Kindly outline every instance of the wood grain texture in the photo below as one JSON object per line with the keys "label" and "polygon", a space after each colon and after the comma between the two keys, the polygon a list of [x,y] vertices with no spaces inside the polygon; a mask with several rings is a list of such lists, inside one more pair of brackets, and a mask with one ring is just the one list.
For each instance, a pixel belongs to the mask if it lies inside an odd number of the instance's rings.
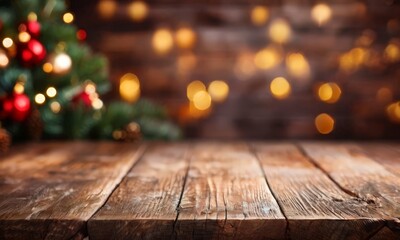
{"label": "wood grain texture", "polygon": [[121,144],[102,142],[76,142],[74,143],[50,143],[26,145],[22,148],[16,149],[0,161],[0,239],[80,239],[86,235],[86,222],[104,203],[111,192],[137,159],[144,147],[130,144]]}
{"label": "wood grain texture", "polygon": [[385,167],[386,169],[399,177],[400,177],[400,145],[395,145],[388,143],[364,143],[360,144],[357,144],[362,147],[363,151],[370,157]]}
{"label": "wood grain texture", "polygon": [[88,228],[90,239],[167,239],[172,235],[174,224],[177,214],[176,209],[178,205],[182,191],[189,163],[189,149],[188,144],[172,143],[174,144],[158,144],[150,147],[143,157],[132,169],[121,183],[117,190],[113,193],[108,201],[105,205],[88,223]]}
{"label": "wood grain texture", "polygon": [[287,143],[254,143],[252,145],[257,156],[263,168],[270,187],[288,220],[289,237],[292,239],[365,239],[383,227],[385,223],[384,216],[377,210],[378,206],[365,203],[344,192],[321,171],[312,164],[299,150],[295,145]]}
{"label": "wood grain texture", "polygon": [[285,238],[286,221],[268,187],[262,172],[255,157],[251,154],[247,145],[240,143],[225,143],[209,142],[196,144],[191,154],[191,162],[186,184],[179,209],[179,213],[175,228],[175,237],[179,239],[281,239]]}
{"label": "wood grain texture", "polygon": [[355,196],[360,201],[370,205],[374,205],[381,214],[386,216],[389,228],[396,233],[397,236],[400,236],[400,222],[398,218],[400,217],[400,178],[388,171],[380,164],[371,159],[360,147],[355,144],[349,143],[303,143],[301,145],[305,152],[319,168],[328,174],[330,178],[334,181],[345,191]]}

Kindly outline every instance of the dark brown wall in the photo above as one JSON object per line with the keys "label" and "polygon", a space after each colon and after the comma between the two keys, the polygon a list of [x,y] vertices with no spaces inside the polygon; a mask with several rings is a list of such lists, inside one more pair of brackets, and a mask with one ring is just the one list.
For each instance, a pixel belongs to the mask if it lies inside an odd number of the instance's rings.
{"label": "dark brown wall", "polygon": [[[334,12],[333,19],[323,27],[318,27],[309,17],[311,6],[316,2],[299,0],[267,1],[270,12],[270,20],[264,27],[256,27],[251,24],[249,13],[253,4],[262,2],[241,0],[227,1],[186,1],[182,0],[160,1],[147,1],[150,7],[150,13],[147,19],[140,23],[134,23],[126,16],[125,9],[129,1],[118,1],[118,14],[109,20],[101,19],[96,10],[97,1],[91,0],[80,1],[72,0],[71,7],[76,16],[77,24],[88,31],[88,42],[97,50],[109,56],[112,81],[117,81],[126,72],[134,72],[141,80],[142,96],[150,98],[167,106],[174,118],[182,120],[180,109],[187,104],[186,93],[186,86],[191,80],[199,79],[207,83],[216,79],[225,79],[230,86],[230,94],[226,102],[214,106],[212,113],[207,118],[195,121],[185,121],[186,134],[190,137],[225,138],[232,137],[261,138],[400,138],[400,125],[389,121],[384,110],[391,100],[378,101],[376,97],[377,91],[382,87],[388,87],[394,92],[392,101],[400,100],[400,63],[386,63],[381,55],[389,41],[400,37],[400,29],[392,28],[389,32],[387,25],[389,19],[393,22],[400,21],[400,1],[393,0],[381,1],[355,1],[351,0],[325,1],[331,5]],[[311,79],[305,84],[301,84],[289,75],[283,65],[269,71],[258,71],[245,80],[239,78],[234,69],[239,54],[244,51],[255,52],[271,43],[265,34],[270,21],[277,17],[284,17],[290,22],[293,32],[292,40],[282,48],[287,52],[301,51],[308,59],[312,72]],[[175,31],[183,23],[190,26],[196,31],[198,38],[197,43],[191,52],[197,57],[196,65],[189,71],[183,74],[178,71],[177,59],[186,53],[176,48],[167,56],[157,56],[151,46],[151,35],[157,27],[168,27]],[[355,47],[355,42],[367,29],[377,37],[368,49],[377,54],[369,66],[363,67],[353,73],[346,73],[338,69],[338,59],[341,54]],[[315,83],[328,81],[337,82],[342,88],[342,98],[335,104],[329,104],[319,101],[315,95]],[[292,83],[293,91],[290,97],[280,101],[273,98],[268,90],[269,83],[275,76],[285,76]],[[335,130],[329,136],[322,136],[315,130],[314,119],[321,111],[331,114],[336,120]]]}

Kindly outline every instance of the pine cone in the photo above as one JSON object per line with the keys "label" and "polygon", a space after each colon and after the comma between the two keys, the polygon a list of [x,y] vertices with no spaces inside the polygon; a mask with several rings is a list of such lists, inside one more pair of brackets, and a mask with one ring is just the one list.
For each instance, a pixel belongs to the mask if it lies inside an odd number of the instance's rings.
{"label": "pine cone", "polygon": [[42,137],[43,131],[43,122],[41,118],[41,115],[38,109],[32,109],[31,113],[30,113],[25,122],[25,124],[27,131],[29,137],[34,140],[38,140]]}
{"label": "pine cone", "polygon": [[6,129],[0,128],[0,153],[5,153],[9,150],[11,143],[11,138],[10,134],[5,130]]}

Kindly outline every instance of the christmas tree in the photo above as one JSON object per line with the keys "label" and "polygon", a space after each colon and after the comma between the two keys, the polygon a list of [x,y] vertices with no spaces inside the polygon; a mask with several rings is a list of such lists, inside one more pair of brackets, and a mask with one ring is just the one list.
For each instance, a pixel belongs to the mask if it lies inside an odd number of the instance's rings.
{"label": "christmas tree", "polygon": [[135,140],[141,135],[145,138],[171,139],[178,138],[180,134],[179,129],[166,120],[167,116],[163,108],[145,100],[140,100],[134,104],[120,101],[110,102],[104,105],[102,96],[110,90],[110,82],[108,78],[107,61],[104,57],[92,53],[90,49],[85,42],[86,32],[71,24],[74,16],[66,10],[65,0],[0,0],[0,116],[1,126],[7,130],[15,140],[44,138],[51,139],[112,138],[122,140]]}

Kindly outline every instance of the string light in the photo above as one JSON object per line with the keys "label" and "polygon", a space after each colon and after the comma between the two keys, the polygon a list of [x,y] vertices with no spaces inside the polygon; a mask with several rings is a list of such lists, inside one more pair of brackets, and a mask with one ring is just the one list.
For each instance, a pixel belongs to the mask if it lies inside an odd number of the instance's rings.
{"label": "string light", "polygon": [[263,69],[270,69],[274,67],[281,62],[281,56],[279,52],[275,48],[271,47],[266,47],[268,48],[265,48],[256,53],[254,60],[254,63],[258,68]]}
{"label": "string light", "polygon": [[272,41],[279,43],[284,43],[288,42],[291,36],[291,28],[287,21],[283,19],[277,19],[272,22],[268,32],[270,37]]}
{"label": "string light", "polygon": [[31,38],[30,34],[26,32],[20,32],[18,35],[18,37],[19,41],[24,43],[28,42]]}
{"label": "string light", "polygon": [[73,14],[69,12],[68,12],[64,14],[63,17],[63,21],[68,24],[73,22],[74,18]]}
{"label": "string light", "polygon": [[49,87],[46,91],[46,95],[51,98],[56,96],[57,92],[57,90],[53,87]]}
{"label": "string light", "polygon": [[193,81],[187,86],[187,98],[191,101],[193,101],[194,95],[198,92],[202,91],[206,91],[206,87],[205,86],[201,81],[197,80]]}
{"label": "string light", "polygon": [[37,94],[36,94],[34,99],[36,103],[40,105],[44,103],[46,99],[44,95],[40,93],[39,93]]}
{"label": "string light", "polygon": [[269,17],[269,12],[267,7],[263,6],[255,6],[251,11],[251,20],[253,24],[258,26],[262,25],[266,23]]}
{"label": "string light", "polygon": [[339,86],[335,83],[331,82],[327,83],[325,83],[319,86],[318,91],[318,96],[320,100],[329,103],[335,103],[340,99],[341,95],[341,90]]}
{"label": "string light", "polygon": [[17,82],[14,87],[14,92],[18,94],[20,94],[24,93],[25,89],[24,84],[20,82]]}
{"label": "string light", "polygon": [[113,0],[102,0],[98,2],[97,9],[100,15],[103,19],[109,19],[114,16],[117,9],[117,3]]}
{"label": "string light", "polygon": [[47,62],[43,64],[42,69],[45,73],[51,73],[53,70],[53,65],[51,63]]}
{"label": "string light", "polygon": [[332,11],[329,5],[322,3],[321,3],[314,6],[311,11],[311,16],[314,21],[320,26],[321,26],[324,24],[329,21],[332,15]]}
{"label": "string light", "polygon": [[128,5],[128,14],[130,18],[134,21],[138,22],[143,20],[147,17],[148,13],[148,7],[146,3],[142,1],[134,1]]}
{"label": "string light", "polygon": [[191,28],[185,27],[181,27],[183,28],[178,29],[175,36],[178,47],[185,49],[190,48],[192,48],[196,41],[196,34]]}
{"label": "string light", "polygon": [[290,84],[285,78],[281,77],[276,77],[278,78],[273,79],[270,84],[270,90],[273,96],[278,99],[284,99],[288,97],[291,92],[291,88]]}
{"label": "string light", "polygon": [[321,134],[327,134],[331,133],[334,129],[335,121],[330,115],[326,113],[321,113],[323,114],[319,114],[315,119],[315,124],[317,131]]}
{"label": "string light", "polygon": [[212,81],[208,87],[208,92],[210,95],[213,101],[217,102],[221,102],[225,100],[227,97],[229,93],[229,87],[227,83],[221,80],[214,80],[216,81]]}
{"label": "string light", "polygon": [[13,44],[13,40],[11,38],[7,37],[3,39],[2,43],[5,48],[10,48]]}
{"label": "string light", "polygon": [[53,72],[57,74],[62,74],[66,73],[70,70],[72,63],[72,61],[69,55],[65,53],[60,53],[55,56],[53,66]]}
{"label": "string light", "polygon": [[292,53],[287,56],[286,61],[286,66],[290,74],[295,77],[303,79],[306,79],[310,77],[310,67],[308,62],[306,58],[300,53]]}
{"label": "string light", "polygon": [[206,110],[211,107],[211,100],[212,100],[210,95],[205,91],[200,91],[195,94],[194,94],[193,98],[193,102],[194,106],[195,107],[200,110]]}
{"label": "string light", "polygon": [[97,98],[93,100],[92,103],[92,107],[97,110],[101,109],[103,107],[103,103],[101,99]]}
{"label": "string light", "polygon": [[392,63],[395,62],[400,61],[400,46],[394,43],[389,43],[386,47],[384,53],[385,59]]}
{"label": "string light", "polygon": [[30,12],[27,17],[29,21],[37,21],[37,14],[34,12]]}
{"label": "string light", "polygon": [[152,45],[155,51],[159,54],[165,54],[169,52],[172,49],[173,45],[173,37],[171,32],[170,31],[170,30],[163,28],[156,30],[152,38]]}
{"label": "string light", "polygon": [[55,101],[54,101],[50,104],[50,108],[53,113],[59,113],[61,109],[61,106],[59,102]]}
{"label": "string light", "polygon": [[136,101],[140,96],[140,82],[137,76],[131,73],[127,73],[121,77],[120,82],[119,90],[121,98],[126,101],[132,103]]}
{"label": "string light", "polygon": [[388,116],[391,121],[396,123],[400,123],[400,101],[392,103],[387,107],[386,111]]}
{"label": "string light", "polygon": [[8,66],[9,62],[9,59],[6,54],[1,48],[0,50],[0,68],[4,68]]}

